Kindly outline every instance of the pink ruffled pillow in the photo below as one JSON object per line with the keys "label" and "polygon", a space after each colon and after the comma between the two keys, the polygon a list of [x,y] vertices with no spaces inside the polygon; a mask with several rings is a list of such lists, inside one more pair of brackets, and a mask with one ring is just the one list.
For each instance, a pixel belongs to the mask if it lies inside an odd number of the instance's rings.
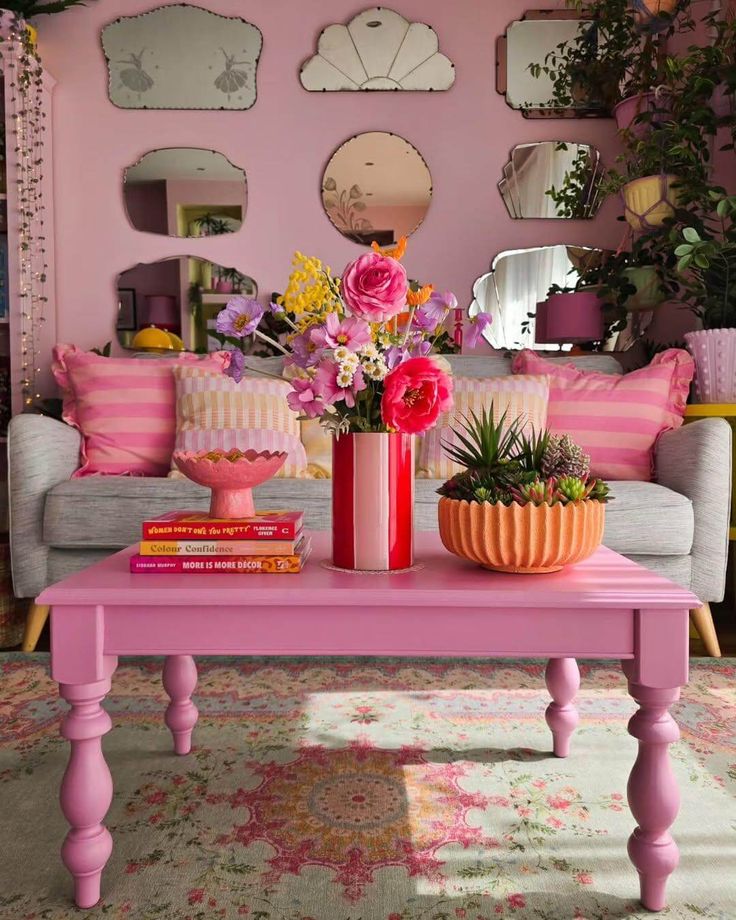
{"label": "pink ruffled pillow", "polygon": [[605,479],[651,481],[654,470],[654,447],[661,433],[681,426],[694,369],[693,358],[684,350],[670,349],[657,355],[648,366],[623,375],[614,375],[580,370],[571,364],[560,365],[547,360],[531,350],[525,350],[514,358],[512,366],[514,374],[544,374],[549,376],[550,386],[547,423],[553,434],[567,434],[591,456],[591,474]]}
{"label": "pink ruffled pillow", "polygon": [[109,358],[80,350],[75,346],[59,344],[54,347],[52,370],[63,395],[63,419],[82,433],[81,466],[73,475],[73,479],[96,474],[165,477],[169,471],[175,442],[176,420],[176,391],[173,368],[183,363],[222,372],[229,362],[229,353],[220,351],[204,357],[185,353],[174,358]]}

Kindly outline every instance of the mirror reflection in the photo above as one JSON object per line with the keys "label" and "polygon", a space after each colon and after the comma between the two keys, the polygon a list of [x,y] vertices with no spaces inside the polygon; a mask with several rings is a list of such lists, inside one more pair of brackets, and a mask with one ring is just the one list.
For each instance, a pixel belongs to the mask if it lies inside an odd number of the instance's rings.
{"label": "mirror reflection", "polygon": [[[533,248],[505,251],[496,256],[489,272],[478,278],[473,289],[474,298],[469,311],[472,316],[481,311],[491,314],[494,320],[483,332],[492,348],[503,349],[531,348],[538,350],[551,347],[535,342],[535,315],[538,303],[545,301],[551,286],[556,285],[563,289],[573,289],[583,274],[600,263],[605,251],[593,248],[565,245],[554,245]],[[569,344],[562,349],[570,350]]]}
{"label": "mirror reflection", "polygon": [[512,151],[510,160],[504,169],[504,177],[497,185],[511,217],[515,219],[535,218],[540,219],[588,219],[594,216],[598,208],[597,186],[600,180],[598,151],[590,145],[551,141],[518,145]]}
{"label": "mirror reflection", "polygon": [[162,350],[167,350],[167,340],[171,341],[171,348],[203,352],[218,350],[220,343],[209,334],[214,331],[216,315],[234,294],[240,293],[249,297],[257,297],[257,285],[253,279],[234,268],[225,267],[202,259],[188,256],[181,256],[150,263],[142,263],[119,274],[117,280],[118,316],[116,330],[121,347],[130,349],[142,347],[139,339],[134,347],[133,341],[141,330],[147,330],[146,338],[160,342]]}
{"label": "mirror reflection", "polygon": [[610,112],[600,99],[593,99],[586,81],[570,87],[572,102],[569,108],[561,108],[559,104],[553,102],[555,91],[554,75],[542,72],[535,76],[531,69],[536,65],[543,65],[547,55],[559,46],[579,38],[587,41],[586,36],[590,36],[592,60],[601,55],[596,42],[596,33],[589,20],[578,17],[576,11],[528,10],[522,19],[510,24],[505,34],[499,38],[497,46],[497,90],[504,95],[509,106],[522,112],[527,117],[535,118],[552,117],[608,116]]}
{"label": "mirror reflection", "polygon": [[247,200],[246,176],[244,171],[236,167],[223,155],[215,151],[193,148],[168,148],[152,151],[126,170],[124,180],[124,200],[127,213],[133,227],[138,230],[177,237],[200,237],[232,233],[240,229],[245,215]]}
{"label": "mirror reflection", "polygon": [[325,169],[322,185],[322,202],[327,216],[344,237],[368,246],[374,240],[383,245],[389,245],[415,232],[424,219],[430,204],[432,193],[432,181],[428,167],[416,148],[399,136],[384,132],[369,132],[354,137],[338,148]]}

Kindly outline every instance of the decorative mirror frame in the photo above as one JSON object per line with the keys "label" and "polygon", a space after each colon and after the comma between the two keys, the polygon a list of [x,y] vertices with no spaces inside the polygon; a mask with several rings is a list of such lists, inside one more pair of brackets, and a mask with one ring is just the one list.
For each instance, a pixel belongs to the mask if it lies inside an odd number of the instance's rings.
{"label": "decorative mirror frame", "polygon": [[[393,10],[383,7],[372,7],[356,15],[346,24],[332,24],[323,29],[318,38],[316,53],[302,64],[300,71],[300,83],[309,92],[444,91],[451,88],[455,79],[455,67],[451,60],[439,51],[439,40],[434,28],[422,22],[411,22]],[[383,25],[389,30],[375,36],[385,39],[380,48],[368,41],[371,37],[365,29],[377,30]],[[373,61],[368,59],[369,52],[373,54]]]}
{"label": "decorative mirror frame", "polygon": [[[504,166],[502,179],[496,184],[511,219],[518,220],[589,220],[594,218],[600,206],[598,190],[600,179],[601,154],[596,146],[585,142],[545,140],[525,142],[516,145],[511,149],[509,159]],[[514,164],[514,155],[516,151],[532,147],[543,146],[548,144],[565,145],[569,147],[588,148],[590,155],[593,159],[593,168],[587,183],[588,187],[587,198],[582,204],[582,214],[568,217],[556,215],[522,214],[520,187]],[[542,194],[547,195],[549,189]]]}
{"label": "decorative mirror frame", "polygon": [[508,31],[516,22],[531,21],[586,20],[592,18],[587,13],[574,10],[552,10],[532,9],[526,11],[520,18],[512,21],[503,34],[496,39],[496,91],[504,96],[506,103],[512,110],[521,112],[525,118],[541,119],[607,118],[612,117],[610,112],[595,107],[549,108],[536,106],[518,107],[511,105],[508,98],[507,67],[508,61]]}
{"label": "decorative mirror frame", "polygon": [[147,157],[160,151],[177,150],[191,150],[214,154],[223,158],[233,169],[242,173],[243,193],[244,200],[242,212],[241,227],[231,232],[240,233],[246,217],[248,204],[248,182],[246,169],[235,164],[224,154],[214,149],[195,147],[155,147],[141,155],[137,160],[128,166],[124,167],[121,185],[122,206],[131,228],[137,232],[149,234],[156,237],[162,237],[168,239],[185,239],[189,240],[203,238],[195,236],[184,236],[160,233],[142,229],[136,226],[130,215],[125,193],[126,185],[129,171],[143,162]]}
{"label": "decorative mirror frame", "polygon": [[[324,193],[334,191],[326,186],[326,182],[331,178],[327,174],[328,168],[340,151],[351,143],[367,134],[383,134],[397,138],[402,141],[415,152],[426,169],[429,180],[429,197],[425,214],[406,236],[410,236],[417,232],[426,220],[426,215],[431,205],[433,196],[433,177],[427,161],[415,145],[401,135],[391,131],[366,131],[353,135],[340,144],[330,155],[325,165],[320,182],[320,200],[325,216],[342,237],[360,245],[370,245],[370,243],[355,239],[349,234],[344,232],[335,221],[324,204]],[[379,234],[372,238],[381,245],[390,245],[392,241],[381,239]]]}
{"label": "decorative mirror frame", "polygon": [[[257,102],[257,71],[263,44],[263,37],[259,28],[241,17],[224,15],[187,3],[175,3],[129,16],[121,16],[104,26],[101,31],[100,38],[108,72],[108,99],[117,107],[125,110],[232,111],[244,111],[249,109]],[[235,60],[241,52],[227,53],[223,47],[218,48],[224,56],[221,73],[217,75],[214,67],[207,67],[202,73],[230,102],[230,96],[246,85],[246,72],[236,65],[252,67],[252,96],[247,104],[225,105],[160,104],[154,105],[126,105],[115,99],[115,82],[125,75],[129,82],[122,81],[122,85],[141,96],[155,85],[153,78],[146,70],[142,57],[146,47],[138,53],[128,50],[129,60],[113,60],[109,51],[115,29],[126,22],[170,15],[176,10],[188,11],[187,15],[201,15],[229,24],[230,30],[236,22],[252,33],[257,45],[253,60],[241,61]],[[187,64],[191,59],[190,49],[177,44],[172,52],[183,73],[191,73],[191,66],[187,68]],[[125,70],[113,71],[113,64],[129,64]]]}

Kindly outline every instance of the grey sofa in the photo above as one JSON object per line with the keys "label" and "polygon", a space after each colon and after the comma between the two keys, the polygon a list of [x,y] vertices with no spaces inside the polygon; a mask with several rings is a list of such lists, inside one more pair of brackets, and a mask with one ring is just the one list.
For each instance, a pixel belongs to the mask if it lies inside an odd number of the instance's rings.
{"label": "grey sofa", "polygon": [[[9,465],[12,574],[17,597],[35,597],[44,587],[139,539],[141,521],[177,508],[206,509],[209,492],[185,480],[130,477],[93,477],[70,479],[79,464],[80,434],[74,429],[48,417],[30,414],[14,417],[9,431]],[[704,603],[723,599],[725,581],[731,485],[731,427],[721,419],[706,419],[663,434],[656,448],[656,482],[612,482],[613,501],[607,507],[604,541],[606,545],[690,589]],[[260,507],[303,507],[308,528],[327,529],[330,525],[330,482],[326,480],[273,480],[255,491]],[[454,372],[471,376],[496,376],[511,372],[508,358],[464,355],[451,360]],[[416,480],[416,529],[436,530],[437,480]],[[577,364],[613,373],[622,371],[610,355],[575,358]]]}

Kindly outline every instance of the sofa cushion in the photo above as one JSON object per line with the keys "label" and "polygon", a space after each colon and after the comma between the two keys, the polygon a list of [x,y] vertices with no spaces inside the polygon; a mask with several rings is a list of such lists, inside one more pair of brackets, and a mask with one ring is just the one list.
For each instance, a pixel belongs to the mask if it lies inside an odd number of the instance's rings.
{"label": "sofa cushion", "polygon": [[[47,495],[44,512],[43,538],[46,544],[58,548],[121,548],[140,540],[142,521],[176,509],[206,510],[209,503],[209,491],[186,480],[118,477],[94,477],[67,481],[56,486]],[[693,538],[693,509],[687,498],[658,484],[638,482],[615,482],[611,484],[614,498],[607,507],[604,541],[610,548],[627,555],[667,556],[690,554]],[[331,480],[270,480],[255,490],[256,503],[259,508],[304,508],[306,525],[310,529],[329,529],[331,525]],[[417,480],[415,490],[415,526],[417,530],[437,530],[437,480]]]}

